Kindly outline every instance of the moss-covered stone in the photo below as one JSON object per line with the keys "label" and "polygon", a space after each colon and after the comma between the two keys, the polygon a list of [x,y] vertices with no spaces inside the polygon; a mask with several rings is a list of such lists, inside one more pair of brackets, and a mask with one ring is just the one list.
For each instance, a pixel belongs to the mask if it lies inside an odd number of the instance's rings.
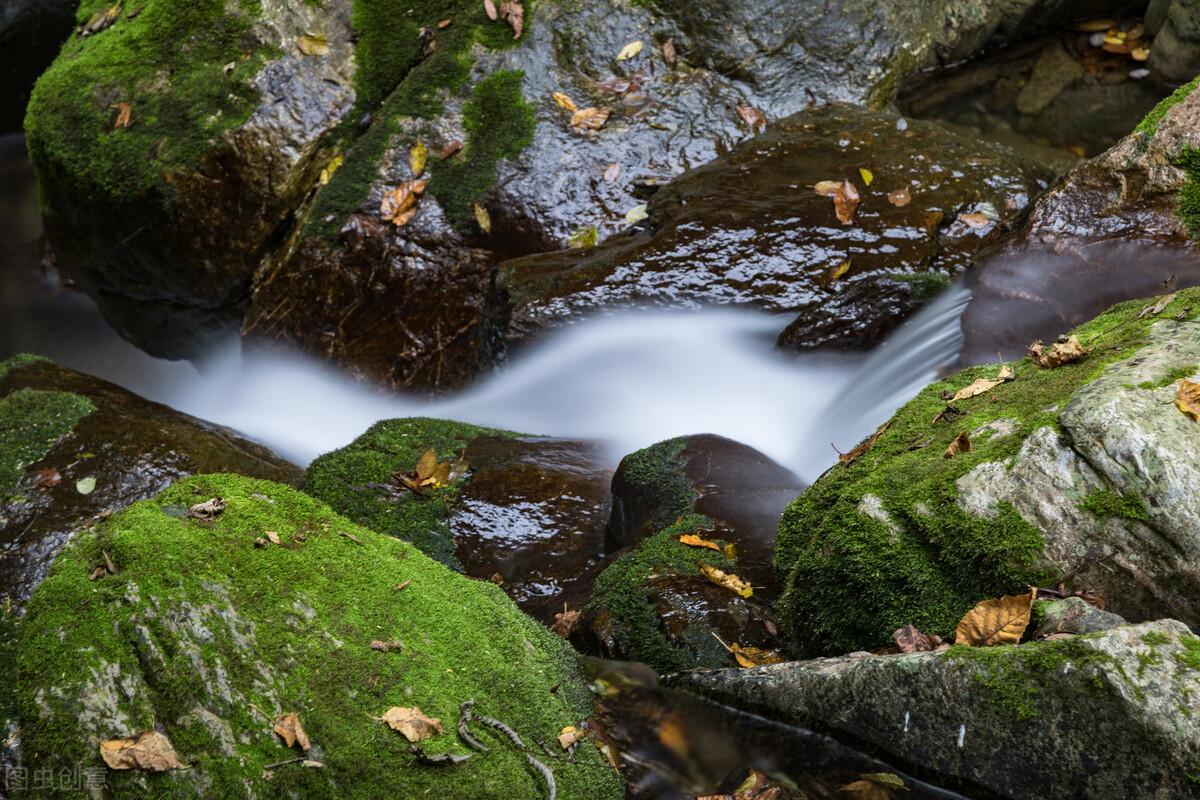
{"label": "moss-covered stone", "polygon": [[[1042,369],[1027,359],[1013,364],[1017,378],[978,396],[948,404],[944,398],[978,379],[995,377],[997,366],[972,367],[933,383],[897,413],[871,448],[851,464],[836,466],[787,509],[780,524],[774,564],[789,586],[781,604],[781,618],[803,652],[826,653],[875,648],[887,643],[893,630],[911,622],[927,632],[950,634],[961,615],[980,599],[1020,591],[1028,584],[1060,579],[1067,570],[1053,565],[1044,550],[1044,529],[1003,501],[988,514],[968,512],[961,501],[959,480],[983,464],[1012,464],[1035,430],[1058,431],[1061,412],[1076,391],[1098,378],[1108,365],[1127,357],[1147,343],[1155,320],[1176,315],[1200,302],[1199,290],[1184,290],[1157,316],[1138,317],[1149,301],[1124,302],[1074,331],[1089,352],[1083,360],[1052,369]],[[1115,506],[1102,495],[1076,498],[1092,513],[1108,514]],[[943,453],[960,433],[970,434],[971,450],[948,459]],[[1119,516],[1132,521],[1137,516],[1128,501],[1121,500]],[[1003,419],[1002,431],[988,427]],[[1124,391],[1147,392],[1134,386]]]}
{"label": "moss-covered stone", "polygon": [[[453,733],[461,702],[474,699],[477,712],[507,722],[554,771],[560,797],[622,797],[619,781],[592,746],[581,747],[574,761],[546,759],[537,746],[590,714],[591,702],[569,646],[521,613],[496,587],[457,576],[408,544],[358,526],[303,493],[275,484],[236,476],[212,475],[187,478],[152,500],[140,502],[72,542],[33,598],[19,648],[18,679],[25,764],[33,770],[101,766],[97,742],[160,726],[190,768],[167,773],[107,772],[107,792],[124,798],[161,797],[534,797],[545,791],[541,778],[501,733],[476,727],[491,750],[447,769],[420,765],[403,738],[376,718],[391,706],[414,706],[443,721],[447,732],[420,743],[426,753],[472,754]],[[270,731],[275,714],[297,711],[324,769],[288,764],[264,773],[265,766],[295,757]],[[187,506],[218,495],[228,508],[211,524],[185,518]],[[107,553],[119,571],[92,582],[87,576]],[[403,642],[402,651],[384,652],[370,648],[372,640]],[[281,544],[256,549],[254,542],[268,530],[277,533]]]}
{"label": "moss-covered stone", "polygon": [[95,410],[95,406],[86,398],[72,393],[19,389],[0,398],[0,498],[5,497],[15,489],[25,467],[41,459],[61,438],[69,433],[81,419]]}
{"label": "moss-covered stone", "polygon": [[447,565],[456,566],[453,539],[447,522],[457,490],[456,484],[430,491],[424,497],[407,491],[397,496],[371,484],[390,484],[395,473],[412,471],[422,453],[433,447],[442,461],[460,455],[469,440],[481,436],[510,436],[518,434],[456,422],[425,418],[406,418],[378,422],[349,445],[315,459],[307,471],[302,486],[306,492],[328,503],[336,511],[374,530],[410,542],[423,552]]}
{"label": "moss-covered stone", "polygon": [[11,371],[27,365],[48,360],[43,357],[34,354],[22,353],[0,362],[0,379],[2,379]]}

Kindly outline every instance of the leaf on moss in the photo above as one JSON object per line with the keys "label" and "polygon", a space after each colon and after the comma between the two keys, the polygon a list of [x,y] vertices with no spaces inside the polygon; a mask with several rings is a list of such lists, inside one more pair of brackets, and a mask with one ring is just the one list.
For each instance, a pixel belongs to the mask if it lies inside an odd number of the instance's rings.
{"label": "leaf on moss", "polygon": [[860,196],[856,187],[850,180],[844,180],[833,196],[836,216],[841,223],[848,224],[852,222],[860,202]]}
{"label": "leaf on moss", "polygon": [[427,184],[427,179],[405,181],[384,195],[380,207],[380,213],[383,219],[389,221],[397,227],[401,227],[408,223],[415,215],[417,211],[416,205],[421,194],[425,191]]}
{"label": "leaf on moss", "polygon": [[942,644],[942,639],[936,635],[923,633],[913,625],[909,624],[893,632],[892,636],[902,653],[912,653],[933,651]]}
{"label": "leaf on moss", "polygon": [[452,18],[441,19],[437,24],[437,29],[442,30],[448,28],[452,24],[453,20]]}
{"label": "leaf on moss", "polygon": [[323,186],[328,184],[334,175],[344,162],[344,157],[341,153],[332,158],[319,175],[319,185]]}
{"label": "leaf on moss", "polygon": [[439,154],[440,160],[445,160],[455,155],[462,150],[464,146],[461,140],[455,139],[445,145],[441,150]]}
{"label": "leaf on moss", "polygon": [[1036,587],[1026,593],[986,600],[979,603],[960,620],[955,631],[955,644],[971,646],[992,646],[1018,643],[1029,624],[1032,606],[1037,594]]}
{"label": "leaf on moss", "polygon": [[948,459],[960,454],[971,451],[972,446],[967,432],[963,431],[952,441],[943,454],[943,459]]}
{"label": "leaf on moss", "polygon": [[117,112],[114,120],[112,124],[112,129],[125,129],[129,128],[132,122],[132,105],[127,102],[118,102],[111,107]]}
{"label": "leaf on moss", "polygon": [[410,149],[409,153],[410,157],[410,167],[413,177],[418,177],[424,172],[428,161],[429,151],[428,147],[424,141],[418,140]]}
{"label": "leaf on moss", "polygon": [[756,133],[761,132],[767,127],[767,120],[764,113],[760,110],[749,105],[740,104],[735,107],[736,114]]}
{"label": "leaf on moss", "polygon": [[982,378],[977,379],[967,386],[960,389],[949,398],[950,402],[954,402],[975,397],[985,393],[1004,383],[1015,379],[1015,372],[1010,365],[1003,365],[994,379]]}
{"label": "leaf on moss", "polygon": [[718,568],[708,564],[700,564],[700,571],[709,581],[733,592],[744,598],[749,598],[754,594],[751,585],[733,573],[726,573]]}
{"label": "leaf on moss", "polygon": [[1150,316],[1157,316],[1177,297],[1177,293],[1170,293],[1160,298],[1154,302],[1144,307],[1138,315],[1136,319],[1143,319]]}
{"label": "leaf on moss", "polygon": [[91,36],[104,30],[113,25],[119,19],[121,12],[121,1],[112,5],[94,12],[80,32],[81,37]]}
{"label": "leaf on moss", "polygon": [[223,498],[217,497],[213,497],[208,500],[195,504],[188,508],[187,515],[190,518],[202,520],[211,520],[221,515],[227,509],[227,503]]}
{"label": "leaf on moss", "polygon": [[513,39],[519,39],[523,31],[524,17],[524,10],[522,4],[513,0],[505,0],[499,7],[499,14],[500,18],[510,25],[514,32]]}
{"label": "leaf on moss", "polygon": [[891,419],[883,424],[872,434],[863,440],[854,448],[849,452],[839,454],[839,463],[848,466],[871,449],[878,439],[888,430],[891,425]]}
{"label": "leaf on moss", "polygon": [[557,737],[560,746],[563,750],[567,750],[581,740],[587,737],[586,731],[578,729],[574,726],[565,726]]}
{"label": "leaf on moss", "polygon": [[1048,368],[1053,368],[1082,359],[1088,352],[1081,344],[1076,336],[1072,335],[1055,342],[1048,350],[1040,341],[1036,341],[1028,348],[1028,355],[1039,367]]}
{"label": "leaf on moss", "polygon": [[567,640],[580,620],[582,614],[581,610],[569,610],[565,604],[563,612],[555,612],[555,620],[550,630]]}
{"label": "leaf on moss", "polygon": [[473,206],[473,211],[476,222],[481,231],[485,234],[490,234],[492,227],[489,211],[481,205],[476,202]]}
{"label": "leaf on moss", "polygon": [[296,712],[290,712],[279,715],[273,722],[273,732],[279,736],[289,748],[299,744],[300,749],[307,752],[311,747],[311,742]]}
{"label": "leaf on moss", "polygon": [[370,649],[381,652],[398,652],[403,650],[403,643],[397,640],[374,640],[369,645]]}
{"label": "leaf on moss", "polygon": [[841,787],[841,792],[863,800],[891,800],[896,797],[899,791],[909,791],[902,778],[892,773],[870,773],[861,775],[859,779]]}
{"label": "leaf on moss", "polygon": [[100,746],[100,755],[108,767],[115,770],[139,769],[154,772],[160,772],[184,768],[167,736],[154,730],[142,732],[135,740],[127,738],[101,741]]}
{"label": "leaf on moss", "polygon": [[320,33],[307,32],[297,38],[297,47],[303,54],[311,56],[323,56],[328,54],[330,49],[326,37]]}
{"label": "leaf on moss", "polygon": [[644,44],[641,40],[636,40],[628,43],[621,48],[616,57],[616,61],[623,61],[631,59],[635,57],[643,50]]}
{"label": "leaf on moss", "polygon": [[604,125],[610,115],[610,110],[596,107],[589,107],[577,110],[571,115],[570,126],[575,132],[581,134],[598,130]]}
{"label": "leaf on moss", "polygon": [[707,540],[697,534],[683,534],[678,537],[678,541],[685,545],[698,548],[706,548],[717,552],[721,552],[721,547],[715,542]]}
{"label": "leaf on moss", "polygon": [[1185,379],[1179,381],[1176,397],[1174,403],[1179,410],[1194,421],[1200,422],[1200,383]]}
{"label": "leaf on moss", "polygon": [[444,729],[440,720],[426,716],[416,707],[399,707],[393,706],[386,711],[380,719],[393,729],[401,734],[410,742],[414,743],[443,733]]}
{"label": "leaf on moss", "polygon": [[268,530],[269,531],[264,531],[264,535],[269,542],[276,545],[281,545],[281,538],[277,532]]}
{"label": "leaf on moss", "polygon": [[569,112],[574,112],[578,110],[577,106],[573,100],[567,95],[561,92],[553,92],[551,96],[558,107]]}
{"label": "leaf on moss", "polygon": [[912,198],[910,191],[906,188],[902,188],[889,192],[887,196],[889,203],[896,207],[903,207],[907,205],[911,202]]}

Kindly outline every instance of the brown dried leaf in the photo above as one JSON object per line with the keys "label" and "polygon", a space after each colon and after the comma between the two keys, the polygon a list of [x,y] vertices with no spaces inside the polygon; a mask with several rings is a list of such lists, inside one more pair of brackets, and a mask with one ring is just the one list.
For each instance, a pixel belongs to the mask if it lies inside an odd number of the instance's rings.
{"label": "brown dried leaf", "polygon": [[567,640],[580,620],[582,614],[581,610],[568,610],[564,604],[564,611],[555,613],[555,621],[550,630]]}
{"label": "brown dried leaf", "polygon": [[959,434],[951,443],[943,453],[943,458],[948,459],[953,457],[961,453],[965,453],[971,451],[971,443],[968,434],[964,431]]}
{"label": "brown dried leaf", "polygon": [[462,150],[464,145],[462,141],[456,139],[446,144],[439,153],[440,160],[445,160],[453,156]]}
{"label": "brown dried leaf", "polygon": [[179,760],[170,740],[163,734],[153,730],[142,732],[136,739],[127,739],[105,740],[100,743],[100,755],[109,768],[116,770],[138,769],[156,772],[186,768]]}
{"label": "brown dried leaf", "polygon": [[427,185],[427,179],[405,181],[384,195],[380,207],[381,216],[398,227],[402,227],[415,216],[417,200],[424,191]]}
{"label": "brown dried leaf", "polygon": [[880,436],[887,431],[891,424],[890,420],[882,425],[871,435],[863,440],[850,451],[839,455],[839,463],[848,466],[868,451],[873,446]]}
{"label": "brown dried leaf", "polygon": [[985,393],[1006,381],[1000,378],[994,379],[979,378],[967,386],[955,392],[950,401],[955,402],[960,400],[972,398]]}
{"label": "brown dried leaf", "polygon": [[762,111],[754,107],[747,105],[737,105],[735,108],[737,114],[750,128],[756,132],[760,132],[766,128],[767,124],[767,120]]}
{"label": "brown dried leaf", "polygon": [[1144,307],[1138,315],[1137,319],[1143,319],[1150,316],[1155,316],[1161,313],[1176,297],[1178,293],[1170,293],[1160,298],[1156,301]]}
{"label": "brown dried leaf", "polygon": [[34,473],[31,483],[33,488],[50,488],[58,485],[62,482],[62,477],[58,470],[53,468],[45,468]]}
{"label": "brown dried leaf", "polygon": [[578,729],[574,726],[565,726],[562,730],[557,738],[561,748],[567,750],[582,739],[586,738],[587,734],[585,731]]}
{"label": "brown dried leaf", "polygon": [[279,534],[274,531],[264,531],[264,535],[269,542],[273,544],[277,545],[281,544],[281,540]]}
{"label": "brown dried leaf", "polygon": [[132,120],[132,107],[130,103],[126,102],[118,102],[111,107],[117,110],[117,114],[113,123],[113,129],[124,129],[130,127]]}
{"label": "brown dried leaf", "polygon": [[734,592],[745,599],[753,595],[752,586],[735,574],[725,572],[708,564],[700,564],[700,572],[713,583]]}
{"label": "brown dried leaf", "polygon": [[1200,422],[1200,383],[1185,379],[1179,381],[1177,393],[1174,403],[1179,410],[1194,421]]}
{"label": "brown dried leaf", "polygon": [[380,719],[394,730],[400,733],[410,742],[414,743],[444,732],[443,725],[439,719],[426,716],[416,707],[397,707],[393,706],[386,711]]}
{"label": "brown dried leaf", "polygon": [[814,191],[819,195],[827,197],[834,197],[842,185],[842,181],[830,180],[816,182],[813,187]]}
{"label": "brown dried leaf", "polygon": [[514,0],[506,0],[499,6],[499,16],[512,27],[514,34],[513,39],[519,39],[523,31],[523,26],[524,10],[522,4]]}
{"label": "brown dried leaf", "polygon": [[959,220],[965,223],[969,227],[973,229],[978,229],[986,227],[992,223],[992,219],[982,212],[975,212],[971,213],[964,213],[959,215]]}
{"label": "brown dried leaf", "polygon": [[419,458],[415,466],[415,474],[418,480],[423,482],[432,476],[437,463],[437,457],[435,448],[429,448]]}
{"label": "brown dried leaf", "polygon": [[437,24],[437,29],[442,30],[448,28],[453,22],[452,18],[445,18],[447,19],[440,20]]}
{"label": "brown dried leaf", "polygon": [[288,712],[277,717],[274,722],[273,731],[282,738],[286,746],[290,748],[298,744],[302,750],[307,751],[311,748],[311,742],[304,729],[296,712]]}
{"label": "brown dried leaf", "polygon": [[661,49],[664,60],[669,67],[673,67],[677,60],[677,49],[673,38],[669,38],[662,44]]}
{"label": "brown dried leaf", "polygon": [[716,543],[705,539],[701,536],[697,534],[685,534],[678,537],[678,541],[683,544],[693,547],[710,549],[718,552],[722,552],[720,546]]}
{"label": "brown dried leaf", "polygon": [[1052,368],[1076,361],[1084,357],[1088,352],[1081,344],[1077,337],[1073,335],[1064,340],[1056,342],[1047,350],[1039,340],[1035,342],[1028,348],[1028,355],[1039,367]]}
{"label": "brown dried leaf", "polygon": [[854,184],[848,180],[844,180],[834,195],[835,212],[839,221],[844,224],[850,224],[852,221],[860,202],[860,196]]}
{"label": "brown dried leaf", "polygon": [[551,96],[558,107],[569,112],[574,112],[578,110],[577,106],[573,100],[567,95],[561,92],[554,92]]}
{"label": "brown dried leaf", "polygon": [[892,636],[902,653],[911,653],[932,651],[942,644],[942,639],[936,635],[922,633],[914,626],[910,624],[894,631]]}
{"label": "brown dried leaf", "polygon": [[594,107],[588,107],[574,112],[570,122],[571,127],[578,133],[583,133],[600,129],[606,122],[610,114],[610,110]]}
{"label": "brown dried leaf", "polygon": [[216,518],[226,509],[227,505],[226,501],[219,497],[215,497],[206,501],[193,505],[188,509],[187,516],[191,518],[203,520],[208,520]]}
{"label": "brown dried leaf", "polygon": [[498,20],[498,14],[496,6],[494,4],[493,0],[484,0],[484,6],[485,12],[489,19],[494,21]]}
{"label": "brown dried leaf", "polygon": [[609,164],[604,173],[604,180],[608,183],[612,183],[616,181],[620,174],[620,165],[616,162]]}
{"label": "brown dried leaf", "polygon": [[908,791],[902,778],[892,773],[870,773],[861,775],[860,779],[841,787],[841,792],[851,795],[862,800],[894,800],[898,791]]}
{"label": "brown dried leaf", "polygon": [[959,621],[955,634],[955,645],[990,646],[1018,643],[1029,623],[1032,606],[1037,594],[1036,588],[1032,588],[1030,592],[1020,595],[1005,596],[980,602]]}
{"label": "brown dried leaf", "polygon": [[395,640],[390,641],[378,640],[373,640],[370,644],[370,649],[382,652],[391,652],[400,651],[404,648],[402,642]]}
{"label": "brown dried leaf", "polygon": [[887,199],[894,207],[903,207],[909,204],[912,200],[912,196],[908,188],[902,188],[888,192]]}

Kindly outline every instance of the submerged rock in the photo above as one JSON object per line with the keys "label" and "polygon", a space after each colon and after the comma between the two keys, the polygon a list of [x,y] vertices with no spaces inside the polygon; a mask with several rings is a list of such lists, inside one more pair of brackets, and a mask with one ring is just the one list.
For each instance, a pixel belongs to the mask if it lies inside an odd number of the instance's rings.
{"label": "submerged rock", "polygon": [[[791,350],[827,345],[849,348],[870,346],[990,248],[1020,217],[1051,173],[1024,161],[1002,146],[977,143],[930,123],[904,120],[895,114],[835,105],[772,122],[766,133],[661,188],[649,202],[648,229],[610,238],[598,247],[532,256],[502,264],[497,281],[511,308],[508,338],[516,343],[545,327],[571,322],[585,313],[627,306],[690,308],[711,305],[745,305],[795,316],[780,336],[780,344]],[[836,214],[834,199],[814,192],[816,183],[849,182],[861,198],[843,223]]]}
{"label": "submerged rock", "polygon": [[1023,798],[1119,800],[1129,797],[1186,798],[1196,795],[1192,774],[1200,744],[1200,726],[1188,700],[1200,689],[1200,640],[1178,621],[1164,620],[1056,641],[987,648],[954,647],[947,651],[884,656],[863,653],[742,670],[697,672],[677,677],[675,683],[724,703],[778,720],[866,743],[900,762],[964,784],[966,795],[975,787],[997,797]]}
{"label": "submerged rock", "polygon": [[236,471],[249,476],[296,483],[301,471],[261,446],[248,441],[229,429],[214,425],[144,399],[110,383],[56,365],[38,357],[20,356],[0,363],[0,548],[0,584],[7,607],[22,609],[31,589],[43,578],[57,552],[69,538],[106,515],[160,491],[178,478],[201,472]]}
{"label": "submerged rock", "polygon": [[[1084,359],[1046,370],[1027,359],[1013,364],[1016,378],[974,397],[949,402],[945,399],[978,379],[995,377],[998,365],[967,369],[930,385],[900,411],[865,453],[848,465],[835,466],[789,507],[780,524],[775,563],[788,587],[779,607],[783,623],[805,653],[830,653],[873,648],[888,643],[891,631],[910,623],[929,633],[950,634],[960,616],[981,599],[1022,591],[1028,584],[1055,585],[1102,594],[1106,609],[1134,622],[1168,616],[1200,625],[1200,510],[1193,488],[1200,483],[1200,443],[1194,421],[1173,404],[1181,379],[1200,376],[1200,341],[1195,322],[1200,290],[1190,289],[1167,298],[1121,304],[1073,332],[1088,352]],[[963,435],[971,442],[969,450],[947,451]]]}
{"label": "submerged rock", "polygon": [[[104,778],[103,797],[322,797],[437,796],[455,798],[544,796],[547,784],[525,754],[548,762],[560,797],[623,797],[620,781],[595,748],[585,743],[572,759],[547,759],[539,746],[591,714],[592,702],[570,646],[519,611],[495,586],[458,576],[407,544],[356,525],[304,494],[277,484],[232,475],[186,478],[152,500],[142,501],[73,541],[34,595],[16,661],[24,768],[34,771],[96,769]],[[153,729],[169,738],[184,768],[163,772],[105,770],[99,743]],[[460,765],[433,767],[379,717],[395,706],[413,708],[441,722],[436,734],[418,743],[423,756],[470,756]],[[489,751],[473,753],[455,734],[461,704],[474,700],[474,713],[500,720],[522,738],[523,748],[495,729],[476,723],[471,730]],[[272,731],[277,716],[296,713],[309,741],[288,748]],[[191,519],[176,510],[214,496],[224,500],[224,510],[211,521]],[[91,582],[88,573],[110,559],[117,571]]]}

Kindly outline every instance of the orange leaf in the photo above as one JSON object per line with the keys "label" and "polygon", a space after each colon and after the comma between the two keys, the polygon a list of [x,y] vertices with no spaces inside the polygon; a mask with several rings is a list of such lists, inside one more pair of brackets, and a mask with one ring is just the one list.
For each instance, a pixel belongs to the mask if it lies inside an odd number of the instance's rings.
{"label": "orange leaf", "polygon": [[725,572],[708,564],[700,564],[700,572],[713,583],[734,592],[744,598],[750,598],[753,593],[752,587],[745,581],[734,574]]}
{"label": "orange leaf", "polygon": [[717,552],[721,552],[720,546],[714,542],[706,540],[698,534],[685,534],[678,537],[678,541],[683,544],[693,547],[702,548],[707,548]]}
{"label": "orange leaf", "polygon": [[1037,594],[1036,587],[1021,595],[1005,596],[980,602],[959,621],[955,634],[955,644],[971,646],[991,646],[1018,643],[1030,621],[1032,606]]}

